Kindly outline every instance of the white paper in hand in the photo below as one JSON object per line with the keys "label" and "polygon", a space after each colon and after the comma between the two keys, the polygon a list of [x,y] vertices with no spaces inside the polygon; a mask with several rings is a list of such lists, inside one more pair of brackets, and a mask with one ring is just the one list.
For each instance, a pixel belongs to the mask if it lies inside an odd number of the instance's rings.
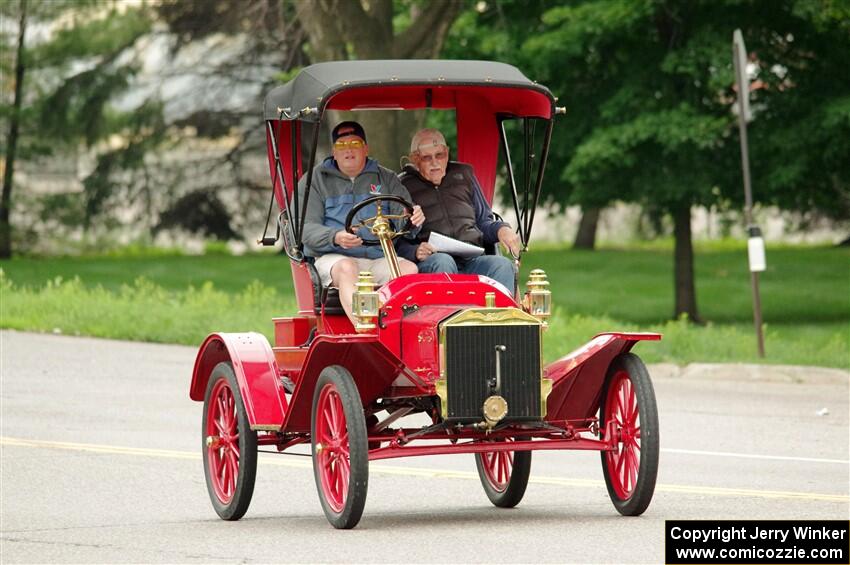
{"label": "white paper in hand", "polygon": [[431,232],[428,243],[434,247],[437,251],[449,254],[453,256],[466,259],[480,256],[484,253],[484,249],[480,247],[460,241],[436,232]]}

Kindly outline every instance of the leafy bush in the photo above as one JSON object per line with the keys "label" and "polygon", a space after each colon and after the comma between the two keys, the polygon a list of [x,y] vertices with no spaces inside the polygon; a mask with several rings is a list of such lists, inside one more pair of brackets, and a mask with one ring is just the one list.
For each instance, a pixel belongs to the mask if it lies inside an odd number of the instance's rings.
{"label": "leafy bush", "polygon": [[291,308],[274,289],[257,282],[248,285],[242,292],[232,294],[215,289],[211,282],[182,291],[168,291],[146,279],[140,278],[130,285],[123,285],[116,293],[99,286],[88,289],[78,277],[67,281],[57,277],[40,288],[16,287],[0,270],[0,290],[3,296],[3,307],[0,311],[0,326],[15,329],[167,343],[198,344],[212,331],[238,332],[243,331],[260,331],[273,338],[271,319],[281,305]]}

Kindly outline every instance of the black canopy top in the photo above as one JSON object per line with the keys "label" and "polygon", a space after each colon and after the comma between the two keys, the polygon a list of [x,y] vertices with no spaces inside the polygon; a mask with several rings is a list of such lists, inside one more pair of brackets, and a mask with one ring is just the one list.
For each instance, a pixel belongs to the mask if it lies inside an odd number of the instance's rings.
{"label": "black canopy top", "polygon": [[[430,93],[426,102],[411,102],[410,87],[419,87],[425,89],[439,89],[454,87],[492,89],[522,89],[539,101],[533,107],[549,107],[554,111],[554,98],[548,89],[528,79],[516,68],[508,64],[488,61],[446,60],[362,60],[318,63],[304,68],[293,80],[270,91],[264,101],[264,118],[268,120],[287,119],[315,121],[334,94],[351,89],[363,89],[363,97],[350,96],[345,99],[343,109],[368,107],[374,96],[388,91],[388,87],[409,87],[397,90],[406,93],[395,106],[400,108],[427,107],[431,105]],[[512,96],[496,95],[494,109],[498,110],[503,102],[506,106],[505,111],[511,111]],[[441,107],[451,107],[445,101]],[[316,108],[319,112],[306,110]],[[377,87],[380,91],[367,87]],[[541,96],[548,100],[539,100]]]}

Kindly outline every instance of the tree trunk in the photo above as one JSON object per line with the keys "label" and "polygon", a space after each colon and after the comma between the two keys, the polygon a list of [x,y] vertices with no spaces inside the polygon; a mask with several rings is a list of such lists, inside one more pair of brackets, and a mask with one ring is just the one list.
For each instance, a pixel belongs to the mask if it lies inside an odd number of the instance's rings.
{"label": "tree trunk", "polygon": [[[439,54],[450,27],[459,12],[462,3],[451,0],[433,0],[427,3],[427,9],[411,6],[411,26],[404,32],[396,35],[393,28],[393,0],[311,0],[296,3],[296,13],[309,38],[311,62],[318,62],[354,58],[363,60],[386,59],[434,58]],[[366,131],[370,155],[388,168],[399,169],[399,158],[408,153],[411,136],[424,122],[425,114],[421,112],[381,112],[363,112],[358,118]],[[334,112],[325,117],[325,126],[331,127],[342,118]]]}
{"label": "tree trunk", "polygon": [[582,208],[582,215],[573,246],[574,249],[582,249],[593,250],[595,247],[595,242],[599,218],[601,209],[597,207]]}
{"label": "tree trunk", "polygon": [[408,154],[411,138],[424,124],[425,113],[407,111],[403,112],[379,112],[363,113],[359,118],[367,133],[370,157],[377,159],[383,166],[395,170],[400,170],[400,157]]}
{"label": "tree trunk", "polygon": [[691,213],[689,204],[682,204],[673,211],[675,244],[674,253],[675,318],[679,318],[682,314],[686,314],[689,319],[696,323],[701,323],[697,310],[691,225]]}
{"label": "tree trunk", "polygon": [[0,258],[10,258],[12,253],[10,213],[11,205],[11,197],[14,175],[14,165],[19,134],[20,112],[22,101],[22,88],[25,68],[23,55],[27,16],[27,7],[26,0],[20,0],[20,8],[19,37],[16,58],[16,67],[15,74],[16,78],[13,107],[10,118],[10,127],[5,162],[5,167],[2,194],[0,198]]}

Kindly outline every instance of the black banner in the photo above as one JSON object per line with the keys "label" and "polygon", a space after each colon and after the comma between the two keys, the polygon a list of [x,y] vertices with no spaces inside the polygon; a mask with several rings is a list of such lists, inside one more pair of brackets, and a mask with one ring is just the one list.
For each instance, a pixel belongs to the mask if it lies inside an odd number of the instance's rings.
{"label": "black banner", "polygon": [[665,524],[665,563],[672,565],[725,564],[800,564],[847,565],[850,561],[850,522],[837,520],[668,520]]}

